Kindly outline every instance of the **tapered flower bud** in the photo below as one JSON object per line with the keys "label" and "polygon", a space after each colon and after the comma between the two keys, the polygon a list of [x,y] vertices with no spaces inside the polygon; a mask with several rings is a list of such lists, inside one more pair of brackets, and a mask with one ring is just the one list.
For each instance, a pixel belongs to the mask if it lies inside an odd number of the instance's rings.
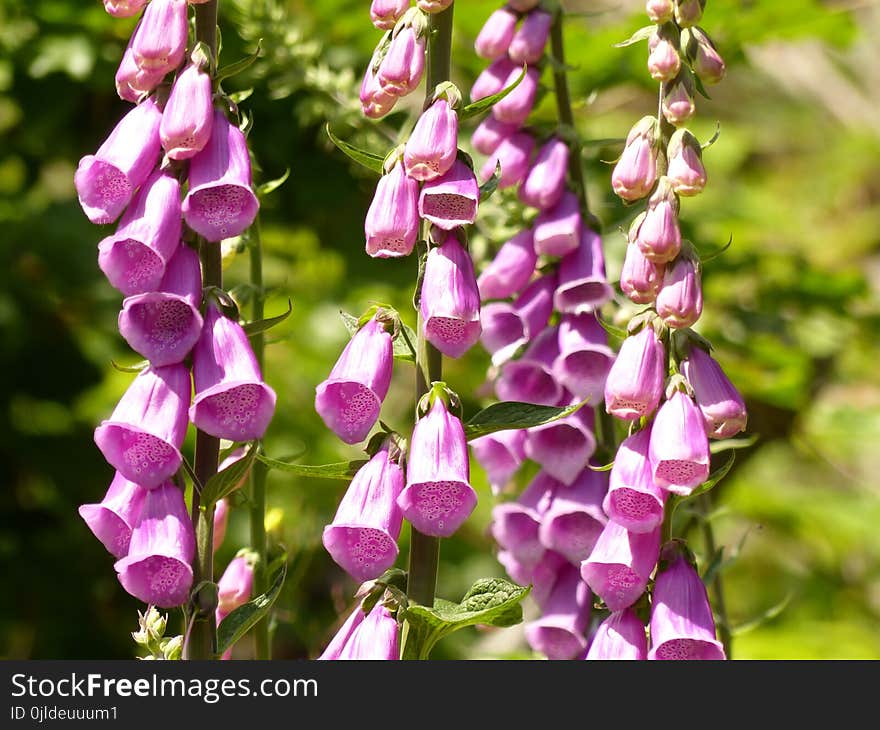
{"label": "tapered flower bud", "polygon": [[673,260],[678,254],[681,248],[681,237],[678,219],[678,202],[669,177],[663,176],[648,202],[648,206],[644,218],[637,218],[633,225],[638,227],[634,234],[630,231],[630,239],[636,241],[643,255],[652,262],[663,263]]}
{"label": "tapered flower bud", "polygon": [[620,277],[620,287],[624,294],[632,301],[637,304],[649,304],[655,301],[657,294],[662,283],[665,270],[665,264],[652,262],[645,258],[637,244],[631,242],[627,247]]}
{"label": "tapered flower bud", "polygon": [[240,235],[252,224],[259,208],[259,202],[252,188],[251,164],[245,137],[239,128],[229,122],[222,110],[216,109],[214,113],[213,129],[210,139],[205,147],[191,158],[189,166],[189,190],[182,207],[184,217],[189,227],[209,241],[216,241]]}
{"label": "tapered flower bud", "polygon": [[456,160],[458,144],[458,116],[445,97],[435,101],[419,118],[406,143],[403,157],[407,175],[416,180],[423,181],[434,180],[448,171]]}
{"label": "tapered flower bud", "polygon": [[[215,553],[223,543],[228,525],[229,511],[229,503],[225,498],[218,501],[215,506],[213,524],[213,533],[212,537],[213,549]],[[218,471],[222,471],[223,467],[222,463]]]}
{"label": "tapered flower bud", "polygon": [[481,343],[492,356],[492,363],[497,366],[511,357],[519,348],[534,338],[546,326],[553,309],[553,293],[556,287],[557,277],[551,273],[538,277],[527,286],[512,304],[504,302],[492,302],[481,308]]}
{"label": "tapered flower bud", "polygon": [[715,624],[705,585],[695,570],[681,554],[677,554],[657,576],[653,593],[650,624],[651,644],[648,660],[722,660],[726,658],[723,646],[716,638]]}
{"label": "tapered flower bud", "polygon": [[376,73],[376,77],[382,89],[387,93],[398,97],[407,95],[416,89],[424,72],[425,58],[425,38],[418,36],[416,31],[410,24],[401,28],[393,37]]}
{"label": "tapered flower bud", "polygon": [[670,81],[666,86],[661,104],[663,115],[669,123],[675,126],[681,126],[692,118],[696,110],[694,99],[694,83],[690,71],[682,69],[674,80]]}
{"label": "tapered flower bud", "polygon": [[625,609],[613,613],[601,623],[593,637],[585,659],[590,660],[646,660],[648,655],[647,640],[645,626],[634,612],[630,609]]}
{"label": "tapered flower bud", "polygon": [[576,566],[589,556],[608,519],[602,508],[603,499],[606,493],[608,480],[606,475],[588,468],[583,470],[571,486],[562,486],[553,492],[552,500],[542,517],[539,529],[539,538],[542,545],[549,550],[554,550]]}
{"label": "tapered flower bud", "polygon": [[[507,85],[507,81],[512,72],[516,72],[518,67],[505,55],[494,61],[479,74],[471,87],[470,96],[472,102],[498,93]],[[515,126],[521,126],[517,122]],[[518,77],[514,76],[513,81]]]}
{"label": "tapered flower bud", "polygon": [[600,536],[590,556],[581,563],[581,575],[595,594],[601,598],[612,612],[629,607],[642,595],[657,562],[660,542],[660,528],[648,533],[634,533],[627,530],[616,522],[609,520]]}
{"label": "tapered flower bud", "polygon": [[553,374],[559,383],[579,399],[588,399],[593,408],[602,401],[607,376],[615,358],[614,351],[607,345],[607,335],[593,313],[579,315],[562,315],[558,331],[559,354],[552,364]]}
{"label": "tapered flower bud", "polygon": [[496,432],[472,440],[470,444],[473,449],[474,455],[485,471],[493,494],[497,496],[503,492],[509,481],[518,470],[525,459],[524,446],[526,435],[524,430],[517,429]]}
{"label": "tapered flower bud", "polygon": [[103,2],[106,12],[112,16],[120,18],[133,16],[137,14],[149,0],[103,0]]}
{"label": "tapered flower bud", "polygon": [[704,419],[705,430],[709,438],[719,439],[730,438],[747,427],[747,410],[742,396],[725,374],[719,363],[700,347],[692,344],[688,356],[681,364],[681,371],[693,389],[696,402]]}
{"label": "tapered flower bud", "polygon": [[710,452],[702,414],[692,399],[685,392],[677,391],[658,410],[651,432],[649,447],[649,456],[654,479],[654,483],[675,494],[687,496],[709,477]]}
{"label": "tapered flower bud", "polygon": [[364,620],[365,616],[359,601],[354,609],[320,655],[315,659],[320,660],[338,660],[344,648],[351,637]]}
{"label": "tapered flower bud", "polygon": [[246,441],[262,438],[274,413],[277,395],[263,380],[247,335],[239,323],[222,314],[214,304],[208,305],[201,335],[193,351],[193,379],[195,387],[195,398],[189,410],[189,418],[197,428],[213,436],[234,441]]}
{"label": "tapered flower bud", "polygon": [[[491,155],[496,151],[503,141],[516,133],[518,127],[498,120],[493,115],[487,115],[474,131],[471,137],[471,144],[477,152],[487,155]],[[504,166],[502,164],[502,173]]]}
{"label": "tapered flower bud", "polygon": [[168,263],[158,290],[127,297],[118,318],[119,331],[128,344],[154,366],[164,366],[181,362],[188,354],[199,338],[203,322],[199,309],[202,297],[202,281],[199,257],[195,250],[184,244],[180,244],[177,251]]}
{"label": "tapered flower bud", "polygon": [[[529,163],[535,144],[534,138],[526,132],[517,132],[503,139],[489,156],[481,169],[481,177],[484,182],[489,180],[500,163],[501,170],[498,185],[498,189],[505,189],[520,184],[527,174],[529,167]],[[489,119],[496,119],[490,115]],[[506,124],[501,122],[495,121],[499,124]]]}
{"label": "tapered flower bud", "polygon": [[115,233],[103,239],[98,246],[98,264],[112,285],[127,296],[153,291],[160,287],[168,264],[180,246],[182,224],[180,202],[180,187],[177,179],[158,168],[145,182],[123,215]]}
{"label": "tapered flower bud", "polygon": [[420,216],[442,229],[451,230],[456,227],[471,224],[475,221],[479,199],[479,187],[473,171],[464,161],[457,158],[448,171],[441,176],[423,184],[419,197],[418,207]]}
{"label": "tapered flower bud", "polygon": [[653,79],[659,82],[669,81],[677,75],[681,67],[681,61],[678,50],[672,40],[655,32],[649,40],[650,51],[647,66],[650,74]]}
{"label": "tapered flower bud", "polygon": [[598,233],[582,225],[579,246],[561,259],[559,270],[559,283],[554,295],[554,303],[557,310],[564,313],[577,314],[593,312],[599,309],[613,297],[613,291],[606,278],[605,264],[601,238]]}
{"label": "tapered flower bud", "polygon": [[190,401],[191,387],[189,372],[183,365],[172,365],[161,368],[148,368],[140,372],[120,400],[109,419],[102,422],[95,430],[94,439],[107,461],[126,478],[148,488],[155,487],[173,475],[180,466],[182,459],[179,449],[183,442],[187,427],[187,407]]}
{"label": "tapered flower bud", "polygon": [[542,470],[534,478],[517,500],[505,502],[495,505],[492,510],[492,520],[489,527],[489,532],[502,549],[513,557],[526,570],[533,570],[543,556],[545,549],[539,538],[539,528],[544,514],[552,501],[555,490],[563,485]]}
{"label": "tapered flower bud", "polygon": [[519,199],[525,204],[545,211],[557,205],[562,197],[564,190],[569,158],[569,149],[567,144],[561,139],[553,137],[541,147],[518,191]]}
{"label": "tapered flower bud", "polygon": [[[395,618],[386,607],[377,603],[370,612],[351,633],[336,659],[343,660],[399,660],[399,653],[398,624]],[[363,613],[359,607],[357,611]]]}
{"label": "tapered flower bud", "polygon": [[662,284],[657,294],[655,306],[658,314],[669,327],[682,328],[692,326],[700,318],[703,303],[700,270],[699,264],[688,256],[679,255],[673,263],[666,265]]}
{"label": "tapered flower bud", "polygon": [[714,84],[719,82],[724,78],[726,71],[726,65],[708,35],[700,27],[693,27],[686,31],[687,35],[682,34],[682,39],[686,54],[691,62],[694,71],[701,81],[708,84]]}
{"label": "tapered flower bud", "polygon": [[485,22],[475,40],[474,47],[477,54],[482,57],[491,60],[507,56],[510,45],[515,33],[518,20],[517,15],[506,7],[503,7],[494,11]]}
{"label": "tapered flower bud", "polygon": [[[540,75],[537,69],[530,66],[521,82],[504,97],[497,102],[492,109],[492,114],[501,121],[513,124],[520,125],[524,123],[531,112],[535,102]],[[522,72],[521,68],[514,65],[512,70],[508,75],[498,90],[511,86],[518,79]]]}
{"label": "tapered flower bud", "polygon": [[373,257],[384,258],[406,256],[412,252],[419,230],[418,200],[419,188],[418,182],[406,175],[402,161],[398,161],[391,170],[380,178],[372,201],[365,218],[364,228],[367,254]]}
{"label": "tapered flower bud", "polygon": [[657,178],[657,157],[658,153],[657,132],[657,118],[650,116],[645,116],[635,124],[629,132],[624,150],[612,173],[612,187],[617,195],[626,201],[634,201],[644,197],[652,190]]}
{"label": "tapered flower bud", "polygon": [[605,403],[607,412],[625,420],[635,420],[651,414],[658,406],[663,393],[666,360],[665,349],[651,326],[646,326],[639,333],[629,336],[623,341],[617,357],[609,372],[605,387]]}
{"label": "tapered flower bud", "polygon": [[115,75],[115,83],[118,95],[122,99],[137,104],[143,95],[148,93],[157,87],[167,73],[163,70],[141,69],[135,62],[130,42],[123,55]]}
{"label": "tapered flower bud", "polygon": [[409,8],[410,5],[409,0],[372,0],[370,11],[370,17],[372,22],[375,27],[383,30],[389,30],[393,29],[397,22]]}
{"label": "tapered flower bud", "polygon": [[676,0],[675,9],[675,19],[678,25],[683,28],[692,26],[699,22],[702,17],[705,0]]}
{"label": "tapered flower bud", "polygon": [[428,536],[450,537],[471,514],[477,503],[477,496],[469,482],[469,465],[467,445],[461,421],[447,411],[445,403],[438,396],[427,414],[416,423],[410,443],[407,465],[407,486],[397,499],[406,519],[418,530]]}
{"label": "tapered flower bud", "polygon": [[524,17],[521,25],[512,38],[508,51],[510,59],[520,65],[524,63],[533,64],[537,63],[543,55],[548,39],[553,18],[551,13],[541,10],[535,10]]}
{"label": "tapered flower bud", "polygon": [[327,426],[346,443],[355,444],[364,440],[378,419],[382,403],[390,385],[393,363],[393,347],[391,338],[380,321],[374,317],[357,331],[346,345],[327,378],[316,389],[315,408]]}
{"label": "tapered flower bud", "polygon": [[218,582],[218,603],[216,611],[216,619],[217,625],[230,613],[250,600],[253,591],[254,573],[253,561],[244,555],[238,555],[230,561]]}
{"label": "tapered flower bud", "polygon": [[542,466],[544,470],[566,485],[572,485],[588,464],[596,448],[596,442],[593,433],[593,410],[583,407],[570,415],[543,425],[529,429],[525,447],[526,456]]}
{"label": "tapered flower bud", "polygon": [[189,159],[204,148],[211,136],[214,118],[211,77],[192,62],[180,74],[176,79],[163,112],[160,133],[162,144],[168,157],[175,160]]}
{"label": "tapered flower bud", "polygon": [[610,518],[631,532],[638,533],[651,532],[662,524],[664,513],[664,508],[668,494],[665,490],[654,484],[653,473],[649,458],[650,427],[637,432],[625,439],[619,446],[609,478],[609,489],[604,504],[605,511]]}
{"label": "tapered flower bud", "polygon": [[537,263],[537,255],[534,249],[532,230],[528,229],[520,232],[501,246],[494,258],[478,277],[478,285],[481,298],[485,300],[507,298],[522,290],[529,281]]}
{"label": "tapered flower bud", "polygon": [[666,174],[674,191],[680,196],[693,196],[699,194],[705,188],[707,177],[705,168],[702,161],[702,150],[698,141],[687,129],[679,129],[672,136],[667,151],[669,162]]}
{"label": "tapered flower bud", "polygon": [[168,73],[176,68],[183,62],[186,49],[188,32],[188,21],[187,4],[185,0],[152,0],[146,8],[139,24],[132,38],[132,49],[135,61],[140,68]]}
{"label": "tapered flower bud", "polygon": [[128,554],[132,530],[138,521],[147,489],[129,480],[117,471],[101,503],[80,505],[78,512],[91,531],[111,554],[120,559]]}
{"label": "tapered flower bud", "polygon": [[87,155],[81,159],[74,177],[74,182],[83,211],[93,224],[106,224],[116,220],[132,199],[135,191],[149,176],[158,162],[161,150],[159,132],[161,114],[153,101],[148,98],[125,115],[94,155]]}
{"label": "tapered flower bud", "polygon": [[146,603],[163,608],[179,606],[187,600],[193,579],[191,564],[195,553],[195,536],[182,491],[170,481],[147,491],[138,521],[133,530],[127,556],[117,561],[114,566],[121,584],[128,593]]}
{"label": "tapered flower bud", "polygon": [[541,617],[528,623],[525,627],[526,640],[533,649],[545,655],[551,660],[565,660],[578,658],[588,646],[584,633],[589,622],[592,604],[592,596],[588,587],[580,578],[578,569],[573,566],[562,566],[550,594],[545,603]]}
{"label": "tapered flower bud", "polygon": [[431,14],[439,13],[447,9],[452,4],[453,0],[416,0],[416,4],[419,9],[426,13]]}
{"label": "tapered flower bud", "polygon": [[324,527],[322,539],[324,546],[337,564],[359,582],[376,578],[393,565],[398,555],[397,543],[403,518],[396,501],[404,486],[404,472],[390,456],[388,446],[384,445],[355,475],[340,503],[332,523]]}
{"label": "tapered flower bud", "polygon": [[662,24],[672,19],[674,11],[674,0],[647,0],[646,5],[646,12],[650,20],[655,23]]}
{"label": "tapered flower bud", "polygon": [[372,60],[365,71],[360,90],[359,97],[364,115],[374,119],[379,118],[390,112],[396,103],[398,97],[385,91],[380,84],[373,69]]}
{"label": "tapered flower bud", "polygon": [[516,360],[509,360],[503,364],[495,384],[495,392],[500,400],[532,403],[542,405],[555,406],[563,396],[563,388],[555,379],[552,370],[553,364],[559,353],[556,327],[548,327],[539,333],[531,342],[522,357]]}
{"label": "tapered flower bud", "polygon": [[567,191],[561,197],[559,202],[552,208],[543,210],[536,218],[534,222],[534,245],[537,253],[552,256],[565,256],[578,248],[583,236],[580,203],[577,195],[572,192]]}

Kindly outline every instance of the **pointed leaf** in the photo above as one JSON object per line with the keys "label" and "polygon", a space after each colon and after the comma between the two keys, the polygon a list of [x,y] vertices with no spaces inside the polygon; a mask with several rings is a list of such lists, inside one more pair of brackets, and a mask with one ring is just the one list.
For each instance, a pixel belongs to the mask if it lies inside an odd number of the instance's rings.
{"label": "pointed leaf", "polygon": [[710,474],[709,478],[699,486],[695,488],[693,492],[683,499],[690,499],[708,492],[712,489],[725,477],[732,467],[735,460],[735,451],[731,451],[730,455],[725,464]]}
{"label": "pointed leaf", "polygon": [[416,363],[416,351],[417,335],[410,327],[401,321],[399,330],[397,334],[393,339],[393,359]]}
{"label": "pointed leaf", "polygon": [[246,334],[250,337],[267,330],[279,324],[288,318],[292,311],[292,304],[289,298],[287,311],[274,317],[259,320],[247,323],[243,327]]}
{"label": "pointed leaf", "polygon": [[256,454],[257,459],[271,469],[292,473],[304,477],[347,480],[351,480],[360,468],[367,463],[367,460],[357,460],[321,465],[310,465],[296,464],[271,458],[261,454]]}
{"label": "pointed leaf", "polygon": [[512,401],[506,401],[493,404],[474,415],[464,425],[465,434],[468,441],[497,431],[529,428],[549,423],[574,413],[587,402],[565,407],[557,407]]}
{"label": "pointed leaf", "polygon": [[215,76],[215,82],[219,84],[223,80],[234,76],[244,71],[248,68],[256,61],[260,54],[262,47],[262,38],[257,42],[257,48],[253,54],[231,64],[219,68]]}
{"label": "pointed leaf", "polygon": [[780,615],[792,599],[794,594],[790,591],[780,602],[771,607],[755,618],[749,621],[734,627],[731,632],[733,636],[739,636],[752,630]]}
{"label": "pointed leaf", "polygon": [[365,150],[360,149],[336,137],[332,132],[329,123],[325,127],[327,134],[336,147],[337,147],[350,158],[368,169],[380,175],[384,173],[384,157]]}
{"label": "pointed leaf", "polygon": [[119,365],[117,362],[111,359],[111,364],[113,368],[120,372],[127,373],[138,373],[148,368],[150,364],[148,360],[142,360],[130,366]]}
{"label": "pointed leaf", "polygon": [[618,48],[629,46],[646,39],[650,37],[657,27],[656,25],[648,25],[650,26],[645,26],[639,29],[627,40],[614,44],[613,47]]}
{"label": "pointed leaf", "polygon": [[755,444],[760,438],[760,434],[753,434],[745,438],[733,438],[714,441],[710,442],[710,451],[713,455],[727,450],[748,448]]}
{"label": "pointed leaf", "polygon": [[289,177],[291,171],[289,166],[280,177],[257,186],[256,193],[259,198],[262,198],[268,195],[285,183]]}
{"label": "pointed leaf", "polygon": [[501,177],[501,162],[499,160],[491,177],[485,182],[479,186],[479,201],[482,202],[489,198],[497,190]]}
{"label": "pointed leaf", "polygon": [[218,657],[228,650],[260,620],[266,615],[279,594],[285,580],[287,571],[286,556],[283,561],[268,591],[237,608],[228,614],[221,622],[217,630]]}
{"label": "pointed leaf", "polygon": [[257,453],[258,443],[254,442],[243,457],[211,477],[201,491],[201,504],[206,507],[217,502],[241,486],[248,475]]}
{"label": "pointed leaf", "polygon": [[492,95],[485,97],[479,99],[470,104],[465,106],[458,111],[459,122],[460,121],[476,116],[486,111],[512,91],[525,77],[528,66],[524,64],[521,73],[511,85]]}

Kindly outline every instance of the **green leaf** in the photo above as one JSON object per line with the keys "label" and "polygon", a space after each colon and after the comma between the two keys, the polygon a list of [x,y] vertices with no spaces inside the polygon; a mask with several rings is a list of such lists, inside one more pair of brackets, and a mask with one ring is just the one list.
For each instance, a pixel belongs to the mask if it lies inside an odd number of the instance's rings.
{"label": "green leaf", "polygon": [[367,460],[357,460],[321,465],[310,465],[296,464],[271,458],[261,454],[256,454],[257,459],[271,469],[282,471],[305,477],[347,480],[351,480],[360,468],[367,463]]}
{"label": "green leaf", "polygon": [[257,453],[258,443],[254,442],[243,457],[211,477],[201,491],[201,504],[206,507],[217,502],[241,486],[242,482],[246,479]]}
{"label": "green leaf", "polygon": [[648,25],[650,26],[645,26],[639,29],[627,40],[614,44],[613,47],[618,48],[626,47],[634,44],[640,41],[645,40],[650,37],[657,27],[656,25]]}
{"label": "green leaf", "polygon": [[277,316],[250,322],[243,326],[245,333],[250,337],[267,330],[279,324],[288,318],[292,311],[292,304],[289,298],[287,311]]}
{"label": "green leaf", "polygon": [[442,638],[464,627],[474,625],[484,625],[500,627],[508,627],[522,622],[522,608],[520,604],[530,591],[530,587],[522,587],[500,578],[484,578],[476,581],[458,604],[442,599],[435,599],[433,608],[411,603],[403,613],[408,624],[403,659],[427,659],[434,645]]}
{"label": "green leaf", "polygon": [[524,63],[521,73],[511,85],[492,95],[479,99],[472,103],[461,108],[458,112],[459,121],[473,117],[485,112],[510,93],[515,88],[519,85],[526,75],[527,67]]}
{"label": "green leaf", "polygon": [[350,336],[354,336],[360,327],[360,322],[359,318],[344,311],[340,310],[339,314],[343,321],[344,325],[348,331]]}
{"label": "green leaf", "polygon": [[333,144],[354,161],[372,171],[382,175],[384,171],[384,157],[365,150],[360,149],[336,137],[332,132],[328,123],[325,128],[328,135]]}
{"label": "green leaf", "polygon": [[712,489],[725,477],[732,467],[735,460],[735,451],[731,451],[730,456],[723,466],[712,472],[707,480],[694,489],[692,493],[682,500],[691,499],[700,495],[708,492]]}
{"label": "green leaf", "polygon": [[127,373],[138,373],[149,367],[150,364],[148,360],[142,360],[130,366],[123,366],[111,359],[111,364],[113,368],[120,372]]}
{"label": "green leaf", "polygon": [[565,407],[557,407],[512,401],[506,401],[493,404],[482,410],[469,419],[464,425],[465,434],[468,441],[497,431],[529,428],[549,423],[574,413],[587,402]]}
{"label": "green leaf", "polygon": [[780,615],[791,601],[794,594],[790,591],[780,602],[765,611],[755,618],[749,621],[732,628],[731,633],[734,636],[739,636],[759,627],[765,623]]}
{"label": "green leaf", "polygon": [[291,170],[288,166],[282,176],[257,186],[256,191],[257,196],[260,198],[267,196],[286,182],[290,175]]}
{"label": "green leaf", "polygon": [[228,95],[231,101],[233,101],[236,105],[241,103],[252,96],[254,89],[253,87],[232,93]]}
{"label": "green leaf", "polygon": [[713,455],[727,450],[748,448],[755,444],[760,438],[760,434],[754,434],[744,438],[734,438],[710,441],[710,451]]}
{"label": "green leaf", "polygon": [[222,655],[226,650],[230,648],[260,620],[266,615],[279,594],[285,580],[287,571],[286,555],[270,587],[267,592],[258,596],[232,611],[221,622],[217,630],[218,656]]}
{"label": "green leaf", "polygon": [[596,314],[596,318],[598,322],[607,333],[622,340],[626,339],[628,335],[625,329],[620,328],[613,325],[604,320],[597,312]]}
{"label": "green leaf", "polygon": [[398,360],[416,363],[416,351],[417,335],[410,327],[401,321],[399,330],[393,341],[393,357]]}
{"label": "green leaf", "polygon": [[256,61],[259,56],[261,51],[262,39],[257,42],[257,48],[253,54],[226,66],[219,68],[215,76],[215,82],[219,84],[225,79],[239,74],[247,69]]}
{"label": "green leaf", "polygon": [[479,186],[479,201],[482,202],[489,198],[497,190],[501,177],[501,162],[499,160],[491,177],[485,182]]}
{"label": "green leaf", "polygon": [[720,256],[731,246],[733,237],[731,233],[726,244],[707,253],[702,253],[701,249],[696,247],[700,258],[700,263],[703,264],[708,262]]}

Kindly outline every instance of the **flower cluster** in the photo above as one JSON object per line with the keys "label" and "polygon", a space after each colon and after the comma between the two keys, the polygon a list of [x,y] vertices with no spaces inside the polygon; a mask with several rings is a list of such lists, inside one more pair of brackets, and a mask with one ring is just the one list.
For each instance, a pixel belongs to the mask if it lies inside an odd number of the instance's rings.
{"label": "flower cluster", "polygon": [[98,244],[98,263],[111,285],[125,295],[117,323],[125,341],[148,361],[107,419],[95,430],[95,443],[117,472],[101,504],[82,505],[79,513],[115,558],[119,580],[128,592],[147,603],[167,608],[184,603],[191,587],[195,540],[182,491],[173,479],[184,461],[180,451],[190,422],[209,435],[238,442],[261,438],[274,414],[276,395],[264,382],[244,328],[210,300],[204,304],[199,254],[190,244],[198,234],[207,246],[219,246],[222,239],[239,235],[251,225],[260,205],[252,187],[250,159],[244,135],[214,103],[211,63],[203,44],[194,44],[189,53],[189,4],[184,0],[104,1],[108,13],[123,18],[143,11],[115,78],[120,98],[134,104],[94,155],[82,157],[74,181],[83,211],[96,225],[117,222],[116,230]]}

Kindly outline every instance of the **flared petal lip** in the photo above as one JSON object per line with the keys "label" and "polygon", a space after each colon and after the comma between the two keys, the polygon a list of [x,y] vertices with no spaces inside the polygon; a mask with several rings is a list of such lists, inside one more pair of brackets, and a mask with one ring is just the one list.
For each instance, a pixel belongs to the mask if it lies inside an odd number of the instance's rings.
{"label": "flared petal lip", "polygon": [[189,409],[188,415],[191,422],[210,435],[221,438],[225,438],[224,434],[212,433],[213,424],[197,423],[203,420],[200,408],[207,399],[237,387],[257,385],[262,389],[264,397],[268,397],[271,403],[271,408],[267,408],[263,416],[255,421],[253,430],[236,434],[236,440],[252,440],[262,438],[274,414],[277,396],[274,390],[264,382],[253,380],[231,380],[221,382],[198,393]]}
{"label": "flared petal lip", "polygon": [[[221,179],[204,183],[189,190],[182,204],[182,213],[187,225],[200,235],[213,242],[218,241],[238,235],[251,226],[259,210],[259,200],[251,187],[231,180],[227,180]],[[191,209],[193,197],[202,191],[212,188],[225,186],[236,187],[246,192],[247,203],[234,227],[230,223],[230,231],[221,235],[217,225],[202,222],[199,216],[193,216]]]}
{"label": "flared petal lip", "polygon": [[[393,565],[399,555],[399,549],[396,541],[386,530],[369,525],[347,522],[343,523],[334,523],[324,527],[322,535],[322,543],[332,558],[351,576],[360,581],[372,580],[376,578]],[[333,534],[352,529],[367,529],[380,530],[387,541],[387,555],[380,561],[376,561],[374,570],[359,564],[348,555],[347,551],[331,548]]]}
{"label": "flared petal lip", "polygon": [[[112,538],[116,535],[127,531],[129,541],[131,535],[132,527],[118,514],[104,505],[97,503],[81,505],[78,509],[78,513],[95,536],[113,556],[120,559],[126,557],[128,546],[128,540],[122,545],[116,545]],[[101,518],[102,513],[106,513],[106,517],[115,522],[115,529],[100,529],[104,526],[109,526],[107,522]]]}
{"label": "flared petal lip", "polygon": [[[542,646],[543,642],[539,641],[539,636],[547,631],[558,632],[565,632],[566,638],[572,642],[572,651],[567,653],[567,658],[572,659],[582,654],[587,648],[587,641],[584,636],[573,631],[571,626],[567,625],[562,621],[556,619],[556,617],[548,616],[532,622],[525,627],[525,632],[529,645],[546,654]],[[552,657],[548,656],[549,660],[560,659],[564,657]]]}
{"label": "flared petal lip", "polygon": [[[148,488],[157,486],[170,477],[176,472],[182,462],[182,455],[178,448],[166,440],[148,431],[130,423],[104,420],[95,430],[94,440],[109,463],[128,479]],[[162,469],[158,476],[146,477],[142,474],[137,474],[130,470],[124,460],[116,458],[113,452],[108,453],[102,444],[104,440],[103,436],[108,430],[116,428],[147,435],[164,442],[172,452],[175,464],[173,469]]]}
{"label": "flared petal lip", "polygon": [[684,640],[702,644],[716,651],[717,655],[711,658],[715,660],[724,660],[726,657],[723,644],[717,640],[701,639],[685,636],[673,637],[665,639],[662,643],[655,647],[651,648],[648,654],[648,660],[658,660],[657,654],[660,650],[667,642],[675,640]]}
{"label": "flared petal lip", "polygon": [[[133,295],[125,299],[119,317],[119,328],[124,338],[133,349],[150,361],[151,365],[158,367],[179,363],[187,356],[198,339],[204,324],[203,318],[196,305],[188,298],[177,294],[166,292],[146,292],[141,294]],[[124,313],[139,305],[168,301],[178,301],[188,306],[191,310],[193,317],[193,324],[189,338],[191,342],[187,348],[186,344],[168,348],[163,356],[150,352],[151,348],[138,337],[134,336],[137,328],[126,327],[130,334],[122,333],[123,327],[122,317]]]}
{"label": "flared petal lip", "polygon": [[335,428],[337,424],[337,419],[327,419],[319,409],[318,412],[329,428],[346,443],[353,444],[362,442],[373,428],[378,418],[382,405],[382,401],[370,386],[359,381],[346,378],[334,378],[325,380],[316,387],[316,403],[331,385],[348,384],[352,383],[361,385],[373,396],[376,416],[372,418],[356,431],[352,430],[350,434],[346,435]]}
{"label": "flared petal lip", "polygon": [[[193,576],[192,567],[186,562],[180,559],[179,555],[160,553],[152,553],[140,555],[129,555],[119,560],[114,564],[114,568],[123,587],[132,595],[147,603],[151,603],[162,608],[171,608],[182,604],[186,599],[190,590]],[[159,603],[155,600],[156,596],[134,591],[135,587],[127,576],[127,572],[139,563],[155,557],[166,558],[176,561],[189,579],[176,589],[167,603]]]}
{"label": "flared petal lip", "polygon": [[413,514],[409,506],[404,506],[411,497],[411,491],[415,488],[432,482],[416,482],[408,484],[398,497],[398,504],[401,508],[406,519],[417,529],[427,535],[442,537],[449,537],[453,535],[464,521],[468,518],[475,508],[478,500],[477,494],[469,483],[451,479],[438,478],[437,481],[446,481],[458,484],[464,488],[465,501],[462,507],[457,513],[457,517],[465,515],[462,519],[447,520],[447,524],[440,528],[434,520],[428,520],[417,514]]}

